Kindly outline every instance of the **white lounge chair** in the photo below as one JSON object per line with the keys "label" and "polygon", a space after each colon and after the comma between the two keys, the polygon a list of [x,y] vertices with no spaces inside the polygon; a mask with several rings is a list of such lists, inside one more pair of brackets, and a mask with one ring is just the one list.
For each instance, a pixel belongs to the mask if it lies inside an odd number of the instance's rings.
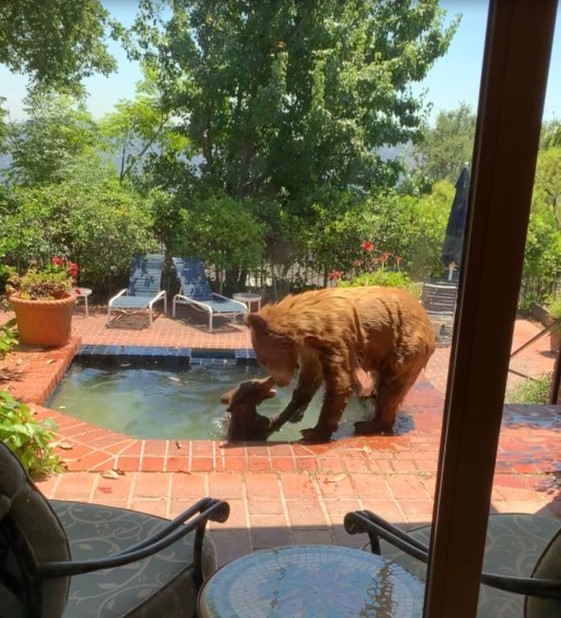
{"label": "white lounge chair", "polygon": [[230,317],[234,319],[239,315],[245,314],[248,310],[245,304],[222,295],[212,292],[201,260],[191,257],[172,258],[180,284],[180,291],[173,297],[172,306],[172,316],[175,317],[177,304],[191,305],[205,311],[209,314],[209,332],[213,331],[213,320],[215,316]]}
{"label": "white lounge chair", "polygon": [[149,325],[153,324],[153,308],[156,302],[163,300],[165,313],[167,309],[167,298],[166,291],[161,289],[161,279],[163,264],[163,255],[153,254],[142,258],[136,258],[132,261],[129,283],[129,287],[121,290],[109,300],[107,322],[110,323],[112,310],[117,310],[122,312],[147,310],[149,315]]}

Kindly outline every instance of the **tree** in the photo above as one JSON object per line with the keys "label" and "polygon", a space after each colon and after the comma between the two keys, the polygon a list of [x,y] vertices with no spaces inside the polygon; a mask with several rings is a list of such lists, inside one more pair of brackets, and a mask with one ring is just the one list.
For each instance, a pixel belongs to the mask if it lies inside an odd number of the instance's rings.
{"label": "tree", "polygon": [[558,228],[561,230],[561,147],[551,147],[539,153],[536,168],[536,172],[534,190],[534,202],[536,206],[540,205],[548,209],[551,213]]}
{"label": "tree", "polygon": [[545,121],[542,126],[540,149],[546,149],[554,147],[561,147],[561,121],[554,119],[556,120]]}
{"label": "tree", "polygon": [[[173,158],[176,153],[184,152],[188,143],[187,138],[176,130],[170,118],[170,113],[163,108],[161,98],[150,70],[145,70],[145,80],[138,85],[135,99],[117,102],[114,112],[105,115],[99,124],[101,133],[105,139],[108,151],[117,154],[119,161],[119,176],[121,180],[128,176],[136,176],[139,181],[142,175],[150,171],[154,161],[160,159],[160,154],[169,164],[169,159],[166,155],[171,152]],[[160,178],[154,184],[161,186],[165,178]]]}
{"label": "tree", "polygon": [[382,161],[377,151],[384,144],[396,145],[417,138],[423,103],[413,96],[409,83],[421,80],[437,58],[445,53],[457,22],[444,31],[442,25],[443,11],[436,0],[416,1],[329,0],[254,2],[235,0],[226,3],[197,0],[173,1],[171,14],[161,18],[159,28],[151,28],[159,2],[145,0],[134,31],[140,42],[135,52],[156,70],[158,84],[168,109],[179,118],[185,133],[191,139],[192,154],[201,156],[200,174],[201,186],[223,190],[239,200],[249,195],[281,196],[285,208],[305,213],[322,188],[368,190],[374,186],[393,184],[397,175],[396,165]]}
{"label": "tree", "polygon": [[156,246],[151,230],[151,222],[146,204],[130,186],[119,182],[115,174],[111,175],[98,170],[96,177],[92,177],[93,170],[83,174],[75,173],[71,179],[60,182],[29,187],[15,188],[10,199],[10,212],[3,219],[3,225],[0,231],[0,248],[4,238],[13,240],[6,253],[6,262],[23,269],[32,261],[49,262],[53,255],[65,256],[80,265],[80,281],[102,292],[106,291],[128,271],[131,256],[151,252]]}
{"label": "tree", "polygon": [[423,135],[423,140],[416,146],[417,164],[421,172],[428,180],[430,184],[443,180],[455,183],[465,163],[471,164],[475,135],[476,116],[472,112],[468,104],[463,103],[455,110],[439,112],[434,129],[425,124]]}
{"label": "tree", "polygon": [[527,236],[520,304],[522,308],[528,309],[533,302],[542,302],[555,290],[561,271],[561,147],[553,146],[540,151],[537,162],[531,213]]}
{"label": "tree", "polygon": [[[189,209],[185,208],[181,210],[182,223],[175,244],[176,252],[182,255],[197,255],[209,264],[214,265],[218,290],[222,292],[225,283],[229,291],[237,291],[238,269],[249,269],[258,267],[262,261],[264,229],[253,217],[247,204],[228,196],[216,195],[195,203]],[[223,274],[233,270],[237,273],[225,280]]]}
{"label": "tree", "polygon": [[77,169],[85,166],[85,159],[93,158],[98,165],[102,166],[98,149],[100,144],[96,125],[83,103],[74,97],[47,92],[37,91],[28,97],[26,110],[29,117],[23,122],[12,125],[10,132],[10,150],[12,162],[8,175],[11,180],[23,185],[30,186],[60,181],[68,177]]}
{"label": "tree", "polygon": [[117,67],[115,61],[108,52],[103,40],[105,27],[111,26],[108,14],[99,0],[51,0],[47,3],[30,0],[1,0],[0,5],[0,22],[2,26],[0,37],[0,62],[14,72],[27,74],[30,78],[32,87],[40,86],[78,92],[80,80],[97,72],[107,75]]}

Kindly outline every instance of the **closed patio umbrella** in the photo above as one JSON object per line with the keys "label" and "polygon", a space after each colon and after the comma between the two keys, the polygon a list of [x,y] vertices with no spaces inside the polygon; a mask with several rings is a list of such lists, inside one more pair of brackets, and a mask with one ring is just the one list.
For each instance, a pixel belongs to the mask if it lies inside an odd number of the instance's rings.
{"label": "closed patio umbrella", "polygon": [[453,270],[461,265],[462,252],[465,230],[468,202],[470,174],[469,173],[469,168],[466,164],[462,170],[455,185],[456,190],[449,217],[441,254],[442,261],[449,271],[449,279],[451,279]]}

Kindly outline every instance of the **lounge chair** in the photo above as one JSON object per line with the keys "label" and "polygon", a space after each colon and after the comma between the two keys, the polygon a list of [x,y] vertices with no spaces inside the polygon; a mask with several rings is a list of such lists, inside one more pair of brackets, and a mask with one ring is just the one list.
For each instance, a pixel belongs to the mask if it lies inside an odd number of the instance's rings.
{"label": "lounge chair", "polygon": [[452,336],[458,286],[457,281],[425,281],[422,285],[421,301],[432,323],[437,341],[441,344],[450,344]]}
{"label": "lounge chair", "polygon": [[[489,518],[477,618],[540,618],[561,616],[561,522],[552,518],[527,514],[492,514]],[[367,533],[370,539],[368,546],[375,553],[390,559],[422,579],[426,577],[431,527],[426,525],[407,532],[369,511],[356,511],[346,514],[344,522],[347,532],[352,534]]]}
{"label": "lounge chair", "polygon": [[229,507],[227,502],[210,498],[201,499],[171,521],[155,516],[126,509],[72,501],[47,500],[30,479],[20,462],[7,446],[0,442],[0,616],[8,618],[38,617],[93,616],[104,618],[155,616],[170,618],[188,618],[196,615],[196,598],[203,581],[216,569],[215,547],[205,531],[207,521],[224,522],[228,518]]}
{"label": "lounge chair", "polygon": [[163,256],[158,254],[153,254],[140,258],[136,258],[132,261],[129,282],[129,287],[121,290],[109,300],[107,323],[111,320],[111,310],[128,311],[138,311],[147,310],[149,314],[149,325],[153,324],[153,307],[156,302],[163,300],[165,313],[167,309],[167,300],[166,291],[161,289],[161,279],[163,264]]}
{"label": "lounge chair", "polygon": [[209,332],[213,331],[213,320],[215,316],[230,317],[234,319],[239,315],[245,314],[248,310],[246,304],[212,292],[201,261],[196,258],[187,257],[183,258],[172,258],[180,284],[180,291],[173,297],[172,306],[172,316],[175,317],[177,304],[185,304],[194,306],[209,313]]}

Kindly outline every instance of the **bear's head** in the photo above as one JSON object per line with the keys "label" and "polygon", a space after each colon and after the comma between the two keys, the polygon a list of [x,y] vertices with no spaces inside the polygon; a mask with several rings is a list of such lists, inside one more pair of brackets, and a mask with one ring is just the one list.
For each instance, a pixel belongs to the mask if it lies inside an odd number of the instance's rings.
{"label": "bear's head", "polygon": [[281,386],[287,386],[291,380],[298,367],[298,354],[297,347],[294,341],[286,335],[271,330],[265,318],[258,314],[246,314],[246,324],[250,328],[252,343],[258,363],[269,372],[275,383]]}
{"label": "bear's head", "polygon": [[258,441],[265,440],[269,434],[272,419],[259,414],[256,409],[264,400],[272,398],[277,394],[273,388],[274,382],[271,376],[263,379],[255,379],[242,382],[232,389],[221,396],[220,401],[228,406],[229,420],[227,434],[227,441]]}

